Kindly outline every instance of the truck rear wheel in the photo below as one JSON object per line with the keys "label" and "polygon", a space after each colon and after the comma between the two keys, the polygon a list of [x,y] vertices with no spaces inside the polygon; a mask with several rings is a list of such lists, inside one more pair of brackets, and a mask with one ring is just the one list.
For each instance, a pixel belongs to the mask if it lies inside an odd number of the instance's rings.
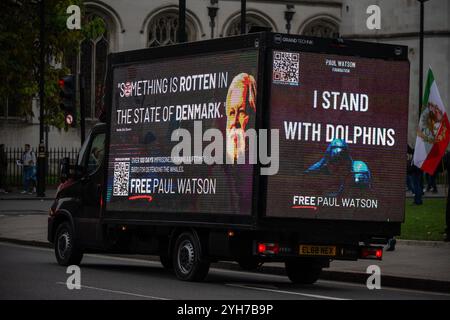
{"label": "truck rear wheel", "polygon": [[288,278],[294,283],[303,284],[312,284],[316,282],[319,278],[322,270],[322,267],[315,265],[311,263],[300,261],[285,261],[285,267]]}
{"label": "truck rear wheel", "polygon": [[71,225],[67,222],[62,222],[58,227],[55,234],[54,244],[55,248],[55,254],[58,264],[64,266],[75,265],[79,265],[83,257],[83,253],[77,246],[75,242],[73,229]]}
{"label": "truck rear wheel", "polygon": [[187,232],[180,234],[176,241],[173,253],[173,259],[174,271],[176,275],[180,280],[189,281],[202,281],[208,274],[210,264],[209,261],[205,260],[202,253],[200,241],[195,235],[190,232]]}

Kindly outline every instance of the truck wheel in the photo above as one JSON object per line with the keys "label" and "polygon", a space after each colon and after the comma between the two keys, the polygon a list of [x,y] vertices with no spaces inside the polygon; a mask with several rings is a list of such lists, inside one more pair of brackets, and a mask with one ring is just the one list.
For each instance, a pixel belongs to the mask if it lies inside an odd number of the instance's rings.
{"label": "truck wheel", "polygon": [[172,258],[171,258],[166,254],[160,254],[160,261],[162,265],[164,268],[169,270],[173,269],[173,262]]}
{"label": "truck wheel", "polygon": [[64,266],[75,265],[79,265],[81,261],[83,256],[83,252],[77,247],[74,238],[74,234],[73,230],[71,226],[68,222],[64,222],[58,226],[56,231],[54,243],[55,249],[55,254],[58,264]]}
{"label": "truck wheel", "polygon": [[202,281],[206,276],[208,274],[210,263],[204,259],[201,249],[201,245],[197,237],[189,232],[185,232],[178,237],[176,241],[173,253],[173,257],[174,271],[176,275],[180,280],[189,281]]}
{"label": "truck wheel", "polygon": [[285,267],[288,278],[294,283],[303,284],[312,284],[316,282],[319,278],[322,270],[322,267],[314,265],[309,263],[296,261],[285,261]]}

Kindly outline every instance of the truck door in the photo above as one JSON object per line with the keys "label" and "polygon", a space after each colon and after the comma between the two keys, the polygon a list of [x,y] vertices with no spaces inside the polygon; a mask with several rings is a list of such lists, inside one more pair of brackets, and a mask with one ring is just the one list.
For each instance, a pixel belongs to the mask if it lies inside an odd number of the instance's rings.
{"label": "truck door", "polygon": [[89,145],[86,155],[86,169],[85,174],[81,180],[81,194],[82,212],[78,222],[79,222],[80,239],[86,244],[97,246],[99,243],[97,235],[101,210],[100,205],[100,201],[103,188],[103,182],[104,178],[103,174],[105,147],[105,132],[93,132],[91,136],[91,142]]}

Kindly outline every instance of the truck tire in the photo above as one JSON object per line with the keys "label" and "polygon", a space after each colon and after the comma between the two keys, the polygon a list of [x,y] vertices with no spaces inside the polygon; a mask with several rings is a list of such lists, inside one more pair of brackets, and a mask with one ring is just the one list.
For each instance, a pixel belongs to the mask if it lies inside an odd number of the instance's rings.
{"label": "truck tire", "polygon": [[160,261],[162,265],[164,268],[169,270],[173,269],[173,261],[171,257],[168,256],[170,255],[164,254],[160,254]]}
{"label": "truck tire", "polygon": [[79,265],[83,257],[83,252],[77,246],[75,242],[73,229],[69,222],[62,222],[58,227],[55,234],[54,244],[55,248],[55,254],[58,264],[64,266],[75,265]]}
{"label": "truck tire", "polygon": [[207,275],[209,270],[210,262],[203,258],[200,242],[196,236],[190,232],[185,232],[180,234],[176,240],[173,252],[173,265],[175,274],[178,279],[185,281],[202,281]]}
{"label": "truck tire", "polygon": [[299,261],[285,261],[285,267],[288,278],[294,283],[299,284],[312,284],[316,282],[319,278],[322,270],[322,267],[307,262]]}

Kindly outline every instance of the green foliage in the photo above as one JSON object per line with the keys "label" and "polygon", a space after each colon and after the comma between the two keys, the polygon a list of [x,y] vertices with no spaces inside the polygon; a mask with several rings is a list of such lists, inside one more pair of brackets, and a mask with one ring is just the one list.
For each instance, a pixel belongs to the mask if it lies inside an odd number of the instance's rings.
{"label": "green foliage", "polygon": [[98,38],[103,35],[106,30],[106,26],[104,20],[99,17],[95,16],[89,19],[85,19],[83,22],[82,34],[85,39],[91,39],[93,40]]}
{"label": "green foliage", "polygon": [[[19,108],[19,114],[23,116],[32,115],[31,99],[38,94],[39,72],[39,33],[40,29],[39,0],[7,0],[2,2],[2,10],[0,10],[0,73],[3,82],[0,88],[0,98],[16,94],[20,96],[19,104],[13,107]],[[59,108],[60,99],[59,94],[58,79],[62,76],[76,71],[62,67],[65,56],[77,56],[79,49],[79,45],[83,38],[92,38],[106,30],[102,19],[95,18],[90,21],[83,21],[84,8],[81,0],[45,0],[45,49],[47,61],[45,73],[45,103],[46,123],[62,129],[64,125],[64,116]],[[77,5],[81,7],[82,25],[82,30],[69,30],[66,26],[66,22],[69,15],[66,11],[69,5]]]}

